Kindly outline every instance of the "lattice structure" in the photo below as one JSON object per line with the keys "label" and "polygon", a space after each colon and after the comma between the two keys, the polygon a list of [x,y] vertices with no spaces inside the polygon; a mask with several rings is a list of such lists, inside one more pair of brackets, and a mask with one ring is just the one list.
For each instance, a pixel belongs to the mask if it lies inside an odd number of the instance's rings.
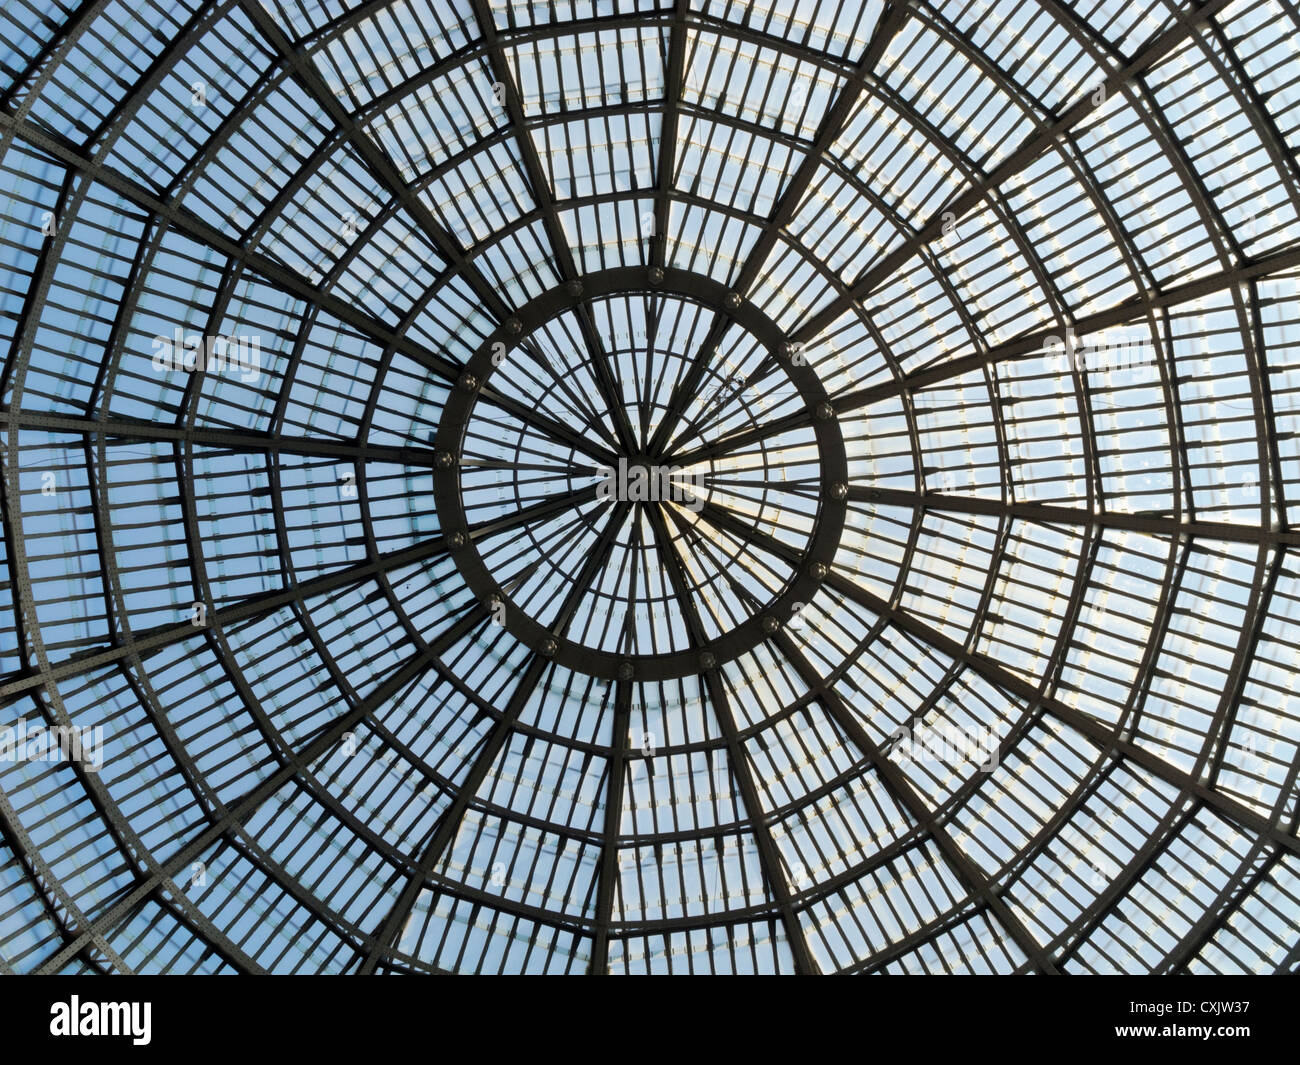
{"label": "lattice structure", "polygon": [[483,0],[6,0],[0,11],[0,214],[4,561],[0,618],[0,969],[18,972],[1274,972],[1300,967],[1300,651],[1300,9],[1293,0],[1088,0],[495,3]]}

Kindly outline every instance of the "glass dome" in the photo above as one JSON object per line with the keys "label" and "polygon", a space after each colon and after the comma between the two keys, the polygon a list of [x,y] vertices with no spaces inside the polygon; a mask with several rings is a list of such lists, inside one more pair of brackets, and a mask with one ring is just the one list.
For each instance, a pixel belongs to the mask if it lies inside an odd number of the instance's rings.
{"label": "glass dome", "polygon": [[1274,972],[1300,967],[1300,532],[1300,12],[1283,0],[786,1],[8,0],[0,11],[3,513],[0,655],[0,969],[21,973]]}

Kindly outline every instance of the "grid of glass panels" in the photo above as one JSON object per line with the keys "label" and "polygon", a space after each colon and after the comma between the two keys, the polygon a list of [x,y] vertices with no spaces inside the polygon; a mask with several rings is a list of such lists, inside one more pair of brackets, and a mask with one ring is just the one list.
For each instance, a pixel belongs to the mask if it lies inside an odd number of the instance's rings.
{"label": "grid of glass panels", "polygon": [[[11,0],[0,13],[0,422],[3,501],[0,588],[0,969],[18,972],[1274,972],[1300,969],[1300,533],[1300,13],[1286,1],[662,0],[517,4],[494,0]],[[556,325],[532,347],[545,388],[517,379],[494,399],[542,452],[572,454],[573,425],[608,443],[603,376],[556,374],[574,343],[629,369],[652,350],[711,365],[681,434],[694,458],[747,479],[697,515],[664,503],[623,546],[551,559],[543,521],[522,508],[499,546],[513,574],[569,565],[574,629],[626,648],[665,615],[664,647],[699,643],[706,598],[682,593],[703,564],[723,595],[753,607],[753,584],[717,560],[757,555],[793,566],[816,490],[784,479],[815,415],[791,409],[768,362],[715,355],[728,320],[722,306],[659,319],[651,272],[679,269],[726,286],[776,324],[825,385],[848,452],[847,527],[818,592],[741,656],[681,678],[604,680],[549,660],[516,638],[468,587],[434,503],[435,435],[465,366],[516,311],[568,283],[627,267],[645,272],[646,290],[591,324]],[[673,403],[671,381],[629,420],[648,439]],[[519,485],[530,463],[516,448],[485,480]],[[774,477],[807,506],[750,507]],[[727,405],[769,388],[761,418]],[[84,757],[54,756],[75,735]]]}

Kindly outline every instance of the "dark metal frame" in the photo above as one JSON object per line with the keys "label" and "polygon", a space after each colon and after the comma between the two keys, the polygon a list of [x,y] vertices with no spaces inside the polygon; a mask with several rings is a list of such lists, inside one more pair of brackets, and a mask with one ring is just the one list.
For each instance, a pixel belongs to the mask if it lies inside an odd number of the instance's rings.
{"label": "dark metal frame", "polygon": [[[934,25],[1018,99],[1028,96],[923,0],[892,3],[856,64],[694,12],[679,1],[669,13],[584,20],[590,28],[654,22],[666,30],[666,87],[647,266],[582,277],[569,247],[517,90],[506,51],[512,41],[565,32],[564,26],[498,31],[487,3],[473,3],[482,39],[437,68],[482,56],[504,86],[507,124],[492,137],[514,140],[551,249],[561,286],[521,309],[509,307],[474,263],[481,249],[460,247],[405,182],[364,127],[329,91],[311,56],[323,42],[384,6],[378,0],[362,5],[301,42],[291,40],[259,4],[239,1],[279,63],[206,145],[208,157],[228,138],[271,79],[294,78],[337,127],[263,216],[237,241],[188,212],[179,201],[199,168],[161,197],[103,162],[152,87],[226,5],[205,5],[86,144],[76,144],[30,121],[29,106],[101,5],[86,0],[0,101],[0,148],[18,139],[53,156],[69,170],[57,213],[74,217],[93,180],[147,214],[152,244],[142,240],[96,396],[110,388],[125,321],[158,242],[168,230],[191,237],[227,257],[216,323],[241,276],[256,275],[305,301],[302,331],[285,381],[293,381],[312,316],[328,312],[383,346],[383,366],[400,352],[454,388],[433,447],[385,447],[368,443],[364,432],[347,442],[198,426],[192,391],[174,425],[24,408],[22,395],[34,330],[67,234],[67,221],[42,252],[4,376],[15,398],[0,416],[7,438],[3,528],[22,637],[36,661],[0,680],[0,701],[31,699],[51,723],[68,723],[58,683],[106,665],[122,670],[211,819],[210,825],[165,863],[154,861],[104,788],[84,773],[78,777],[137,877],[134,888],[91,920],[75,906],[33,849],[16,813],[0,795],[0,829],[59,929],[63,947],[42,968],[130,969],[112,948],[112,933],[151,900],[164,906],[237,970],[261,969],[184,895],[172,878],[218,841],[232,841],[356,951],[361,970],[431,968],[393,947],[422,891],[471,892],[434,873],[478,790],[549,670],[541,644],[556,638],[555,663],[616,682],[598,890],[591,968],[606,971],[611,937],[630,932],[612,921],[632,679],[619,672],[630,661],[636,681],[702,674],[744,806],[760,852],[771,905],[754,912],[729,911],[723,923],[750,917],[779,917],[799,972],[817,970],[798,914],[831,884],[801,896],[782,869],[721,673],[699,667],[705,652],[722,664],[769,640],[820,701],[942,850],[978,905],[988,909],[1039,971],[1052,972],[1107,915],[1197,810],[1208,809],[1255,835],[1254,847],[1197,926],[1166,961],[1171,970],[1185,965],[1283,854],[1300,854],[1294,826],[1280,822],[1300,764],[1291,767],[1280,805],[1265,817],[1214,787],[1275,582],[1300,533],[1284,524],[1230,525],[1187,512],[1127,514],[1106,509],[1090,456],[1087,509],[937,493],[850,486],[843,501],[823,493],[815,532],[783,594],[722,640],[705,640],[662,514],[651,508],[662,563],[682,600],[693,646],[675,657],[595,653],[563,637],[581,594],[607,558],[620,522],[610,521],[561,612],[547,625],[507,605],[509,631],[533,652],[453,803],[417,855],[386,854],[398,895],[381,923],[371,930],[354,928],[303,890],[243,831],[246,820],[283,787],[301,787],[342,821],[351,817],[313,769],[346,732],[439,663],[439,650],[483,621],[482,604],[431,640],[409,632],[418,650],[366,697],[350,689],[303,605],[310,596],[372,579],[399,606],[388,573],[450,552],[481,604],[502,593],[478,557],[460,500],[457,471],[439,466],[440,453],[457,454],[477,396],[487,397],[539,432],[605,461],[634,444],[592,320],[579,312],[601,397],[616,418],[603,443],[488,389],[492,342],[519,343],[553,315],[607,293],[658,291],[695,298],[718,313],[649,450],[661,454],[708,368],[708,353],[734,322],[758,337],[801,392],[804,411],[676,456],[696,462],[804,424],[817,430],[823,486],[849,480],[839,419],[815,420],[813,412],[830,398],[813,370],[789,359],[787,345],[809,342],[851,308],[874,330],[870,299],[899,268],[942,234],[938,214],[877,263],[787,336],[744,298],[788,227],[894,34],[912,16]],[[102,485],[110,445],[122,441],[170,442],[180,471],[192,470],[195,447],[224,448],[273,458],[282,454],[432,469],[444,534],[400,551],[380,553],[367,512],[365,561],[322,577],[299,581],[283,556],[284,588],[214,611],[207,638],[214,656],[263,728],[280,768],[236,803],[220,804],[171,728],[144,666],[149,651],[194,636],[188,623],[132,632],[115,568],[106,506],[96,497],[95,519],[112,640],[53,661],[43,646],[23,552],[17,473],[24,429],[78,433]],[[1058,943],[1039,945],[1008,910],[1001,885],[981,875],[944,829],[944,812],[928,810],[787,632],[762,630],[763,614],[785,617],[824,585],[950,658],[954,669],[970,669],[1029,707],[1020,729],[1045,716],[1074,728],[1096,746],[1094,769],[1070,801],[1072,811],[1121,758],[1178,788],[1179,798],[1145,848]],[[1111,728],[1053,695],[1069,641],[1058,639],[1042,683],[1034,684],[901,608],[901,588],[885,600],[840,573],[814,578],[809,563],[832,565],[850,505],[912,507],[907,553],[915,551],[927,513],[945,511],[998,518],[998,560],[1014,520],[1087,529],[1069,609],[1077,617],[1103,531],[1126,529],[1168,539],[1169,559],[1149,650],[1123,718]],[[689,31],[704,28],[813,59],[846,79],[798,167],[730,286],[667,266],[669,204],[692,198],[675,187],[676,142]],[[355,149],[390,197],[383,214],[404,208],[449,264],[440,282],[463,277],[501,324],[465,367],[406,338],[423,302],[396,325],[355,307],[328,291],[356,249],[339,261],[328,281],[316,285],[256,249],[281,202],[344,141]],[[1166,145],[1211,232],[1220,235],[1220,266],[1210,277],[1157,289],[1117,216],[1104,215],[1143,294],[1114,309],[1074,318],[1056,293],[1054,310],[1080,334],[1144,317],[1167,326],[1167,309],[1204,293],[1232,291],[1250,351],[1260,454],[1261,516],[1285,512],[1256,282],[1263,276],[1300,266],[1300,249],[1247,258],[1146,90],[1143,76],[1178,46],[1213,39],[1238,89],[1241,106],[1297,202],[1300,169],[1216,19],[1227,0],[1174,9],[1176,24],[1127,56],[1118,54],[1061,0],[1045,0],[1073,37],[1115,64],[1104,88],[1132,99]],[[1219,540],[1259,545],[1251,602],[1227,686],[1192,772],[1178,770],[1133,739],[1190,541]],[[274,730],[223,635],[225,626],[291,605],[346,704],[330,727],[298,747]],[[1106,202],[1071,139],[1098,106],[1087,94],[987,172],[973,170],[970,187],[947,208],[959,218],[987,201],[1000,208],[999,189],[1047,151],[1072,159],[1100,208]],[[839,417],[894,395],[903,397],[917,451],[910,397],[919,390],[980,369],[996,395],[998,362],[1037,353],[1052,328],[977,349],[975,353],[834,398]],[[707,504],[706,519],[755,544],[763,535]],[[571,494],[508,520],[522,523],[582,501]],[[190,497],[185,522],[191,558],[200,563],[202,546]],[[1048,845],[1070,810],[1062,810],[1021,858]],[[491,900],[508,911],[555,922],[555,915]],[[911,947],[942,931],[943,921],[906,940]],[[366,401],[365,427],[375,419],[378,385]],[[277,481],[273,512],[283,533],[283,504]],[[194,595],[211,603],[200,565]],[[1034,260],[1008,212],[1005,218],[1026,257]],[[997,445],[1004,473],[1012,469],[1001,434]],[[454,387],[467,371],[478,380],[474,390]],[[992,573],[976,617],[990,609]],[[1088,403],[1087,385],[1075,381],[1082,408]],[[1180,433],[1176,446],[1185,467],[1188,448]],[[1167,394],[1176,385],[1162,362]]]}
{"label": "dark metal frame", "polygon": [[[504,625],[522,643],[537,652],[550,640],[555,649],[549,653],[559,665],[614,681],[630,665],[635,680],[661,680],[700,673],[702,655],[721,665],[767,640],[766,618],[787,622],[798,605],[811,601],[823,580],[811,566],[830,566],[838,548],[846,512],[845,498],[832,495],[832,485],[847,486],[847,462],[842,435],[835,417],[816,419],[815,412],[830,399],[812,367],[788,354],[783,333],[760,310],[742,303],[726,314],[762,344],[794,385],[815,428],[822,493],[808,544],[781,593],[738,627],[710,641],[697,631],[689,649],[677,652],[617,654],[584,646],[529,615],[500,586],[478,552],[464,512],[457,461],[478,400],[500,367],[493,350],[522,343],[540,326],[563,312],[585,307],[588,300],[630,292],[653,292],[683,296],[717,309],[726,305],[727,287],[705,276],[668,268],[651,283],[645,269],[633,267],[613,270],[558,287],[518,310],[510,322],[488,336],[479,351],[466,366],[462,385],[449,396],[434,447],[451,464],[433,471],[435,497],[444,535],[469,532],[451,553],[467,583],[481,603],[499,598],[505,606]],[[595,487],[553,498],[557,510],[595,499]],[[668,435],[667,430],[650,440],[648,458],[679,461],[654,449],[656,440]],[[593,561],[602,569],[613,549],[613,536],[605,536],[606,550]],[[680,559],[667,551],[675,578],[685,582]],[[583,452],[610,461],[599,446],[584,440]],[[674,410],[671,406],[660,425],[672,428]],[[640,450],[634,442],[626,457],[632,459]],[[611,517],[610,527],[623,524]]]}

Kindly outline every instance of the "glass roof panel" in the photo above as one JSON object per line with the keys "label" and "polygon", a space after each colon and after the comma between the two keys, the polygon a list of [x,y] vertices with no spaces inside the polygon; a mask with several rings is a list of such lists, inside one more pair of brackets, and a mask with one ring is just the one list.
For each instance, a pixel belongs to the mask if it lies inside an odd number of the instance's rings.
{"label": "glass roof panel", "polygon": [[0,14],[0,464],[0,912],[0,963],[17,972],[1273,972],[1300,959],[1300,613],[1300,340],[1300,18],[1280,0],[1062,4],[1052,0],[527,3],[411,0],[14,0]]}

